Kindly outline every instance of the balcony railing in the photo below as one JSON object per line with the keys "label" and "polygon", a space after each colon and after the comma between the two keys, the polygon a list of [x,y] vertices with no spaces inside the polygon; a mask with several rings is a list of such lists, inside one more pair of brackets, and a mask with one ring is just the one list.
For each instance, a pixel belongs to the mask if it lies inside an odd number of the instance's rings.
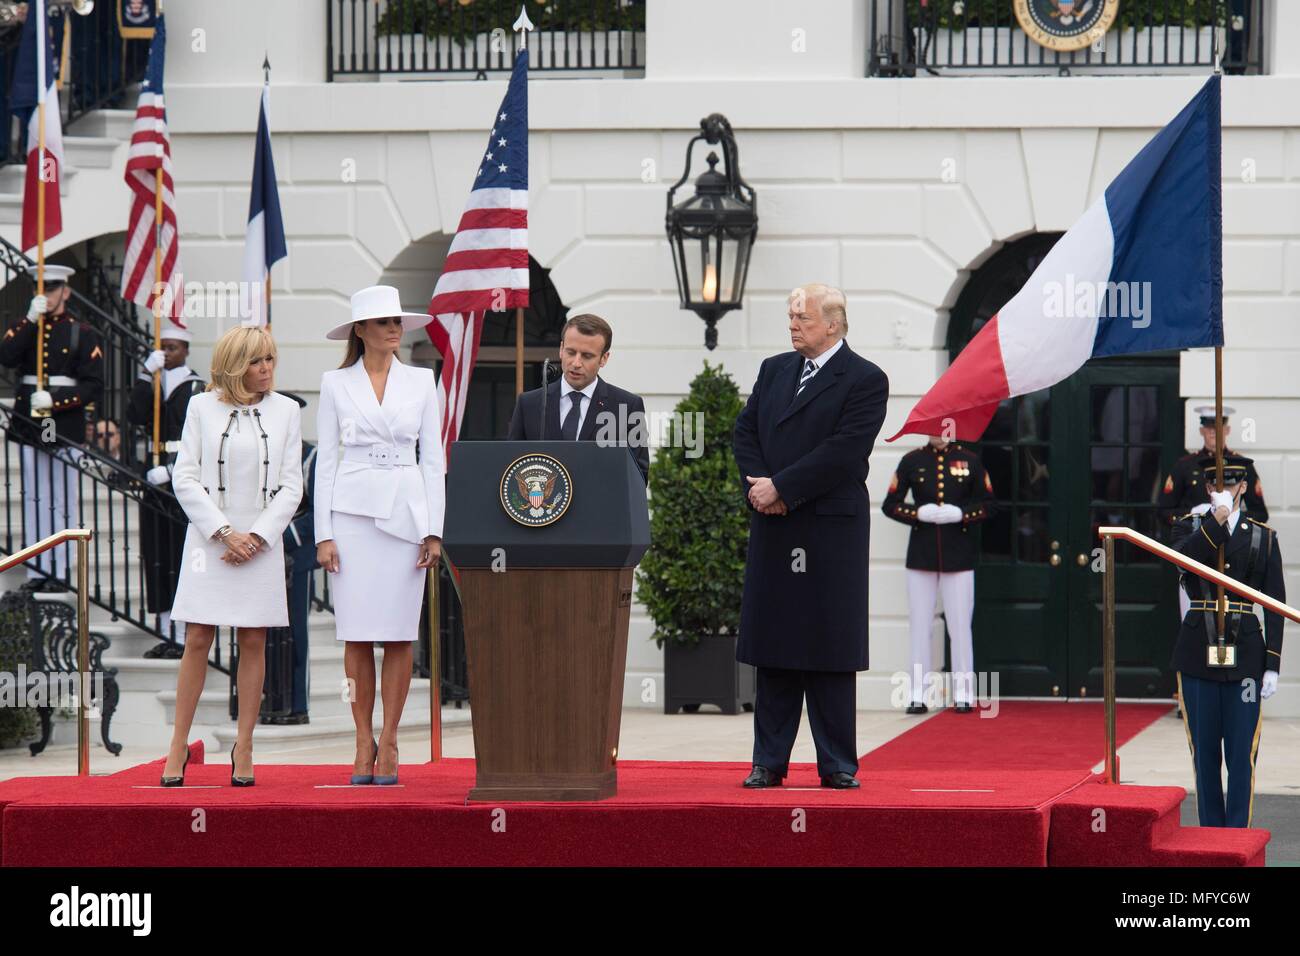
{"label": "balcony railing", "polygon": [[[510,71],[518,48],[518,35],[511,29],[520,12],[519,0],[326,0],[328,21],[327,79],[390,74],[476,74],[485,78],[489,71]],[[530,71],[594,71],[643,72],[645,60],[645,0],[553,0],[545,4],[529,1],[524,5],[535,28],[528,41]]]}
{"label": "balcony railing", "polygon": [[[74,15],[64,7],[50,7],[52,39],[58,63],[63,64],[64,31],[70,31],[66,42],[67,66],[59,99],[63,125],[65,129],[81,116],[98,109],[123,108],[134,105],[133,87],[142,80],[147,64],[149,41],[142,39],[123,40],[118,32],[115,3],[96,3],[89,15]],[[25,133],[11,117],[7,96],[12,83],[22,25],[12,24],[0,33],[0,106],[5,132],[0,148],[0,163],[23,162]]]}
{"label": "balcony railing", "polygon": [[[1226,74],[1263,73],[1266,0],[1122,0],[1108,29],[1079,50],[1052,49],[1030,37],[1017,18],[1015,0],[870,0],[870,52],[867,70],[870,76],[961,75],[996,73],[1006,75],[1101,73],[1106,74],[1205,73],[1219,63]],[[1088,24],[1105,0],[1077,0],[1072,8],[1076,18],[1065,24],[1059,10],[1039,14],[1055,34],[1063,36]],[[1049,41],[1061,46],[1069,45],[1063,38]],[[1054,6],[1030,3],[1031,8]]]}

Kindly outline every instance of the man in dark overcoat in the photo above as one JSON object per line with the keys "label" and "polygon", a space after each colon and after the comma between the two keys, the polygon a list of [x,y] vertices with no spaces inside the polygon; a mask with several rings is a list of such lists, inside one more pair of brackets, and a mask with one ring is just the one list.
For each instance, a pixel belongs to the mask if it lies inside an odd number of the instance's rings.
{"label": "man in dark overcoat", "polygon": [[865,485],[869,456],[886,414],[889,381],[883,370],[848,348],[845,298],[841,291],[816,283],[794,290],[789,301],[789,330],[794,351],[767,358],[734,428],[734,452],[751,519],[737,658],[757,667],[753,769],[744,783],[747,787],[776,786],[784,778],[806,698],[822,786],[842,789],[857,787],[855,672],[868,668],[868,566],[870,507]]}

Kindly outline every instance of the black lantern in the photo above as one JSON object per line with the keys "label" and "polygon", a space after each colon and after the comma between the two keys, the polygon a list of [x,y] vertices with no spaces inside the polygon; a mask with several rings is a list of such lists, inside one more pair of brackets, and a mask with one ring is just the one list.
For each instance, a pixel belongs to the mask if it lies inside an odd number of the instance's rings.
{"label": "black lantern", "polygon": [[[711,351],[717,344],[716,322],[723,313],[741,307],[752,245],[757,232],[755,191],[741,178],[738,167],[738,149],[728,120],[716,112],[701,121],[701,131],[689,143],[683,176],[668,192],[666,226],[673,257],[681,308],[694,310],[706,323],[705,345]],[[674,206],[674,192],[686,182],[691,169],[691,153],[696,142],[702,140],[722,146],[725,173],[717,171],[718,155],[711,151],[706,159],[710,167],[696,179],[694,196]]]}

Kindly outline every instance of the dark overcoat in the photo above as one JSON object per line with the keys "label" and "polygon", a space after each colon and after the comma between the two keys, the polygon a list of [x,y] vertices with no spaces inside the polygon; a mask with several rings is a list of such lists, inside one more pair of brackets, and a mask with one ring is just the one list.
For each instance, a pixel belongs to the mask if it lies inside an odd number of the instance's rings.
{"label": "dark overcoat", "polygon": [[868,572],[870,505],[865,485],[869,455],[886,413],[888,378],[879,367],[850,350],[846,341],[795,398],[804,358],[795,350],[763,361],[752,392],[734,427],[734,450],[744,496],[750,488],[745,476],[770,477],[789,510],[786,515],[763,515],[742,499],[752,512],[737,657],[742,662],[769,668],[849,672],[868,668]]}

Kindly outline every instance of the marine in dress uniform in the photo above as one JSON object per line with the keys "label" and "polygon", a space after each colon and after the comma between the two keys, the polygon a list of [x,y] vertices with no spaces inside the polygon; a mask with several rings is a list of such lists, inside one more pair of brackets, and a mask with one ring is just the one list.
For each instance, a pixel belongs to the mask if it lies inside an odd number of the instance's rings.
{"label": "marine in dress uniform", "polygon": [[899,463],[882,506],[883,514],[912,527],[906,556],[912,657],[912,692],[907,714],[927,713],[923,692],[931,670],[931,634],[936,596],[942,595],[945,618],[951,642],[955,706],[958,713],[972,712],[974,699],[974,665],[971,627],[974,601],[974,570],[977,554],[971,526],[990,517],[994,508],[992,483],[979,457],[972,451],[934,436],[927,444],[906,454]]}
{"label": "marine in dress uniform", "polygon": [[164,444],[157,466],[145,465],[145,477],[149,486],[140,509],[140,532],[148,612],[160,616],[160,631],[169,637],[143,655],[148,658],[180,658],[185,628],[171,628],[170,613],[179,574],[188,519],[176,500],[171,487],[171,471],[179,446],[190,398],[205,391],[207,385],[187,364],[191,332],[169,324],[162,329],[161,340],[162,348],[151,353],[132,388],[127,407],[128,422],[143,428],[151,441],[153,432],[153,372],[161,371],[161,414],[160,437]]}
{"label": "marine in dress uniform", "polygon": [[[1223,662],[1219,660],[1216,603],[1217,587],[1196,575],[1183,573],[1182,584],[1190,599],[1190,608],[1182,623],[1173,655],[1195,775],[1200,826],[1249,827],[1253,805],[1253,780],[1261,727],[1261,702],[1274,694],[1280,669],[1283,617],[1265,610],[1263,629],[1249,601],[1227,591]],[[1213,454],[1198,460],[1202,473],[1211,476],[1206,493],[1212,499],[1209,513],[1185,515],[1174,524],[1173,543],[1180,553],[1215,568],[1220,544],[1225,546],[1225,573],[1281,601],[1285,601],[1282,558],[1275,532],[1240,509],[1251,471],[1248,457],[1224,453],[1224,493],[1213,493]],[[1219,503],[1232,509],[1222,524],[1215,512]],[[1226,801],[1221,776],[1224,761],[1227,765],[1228,783]]]}
{"label": "marine in dress uniform", "polygon": [[[9,438],[21,443],[24,515],[23,539],[25,548],[61,530],[81,524],[77,464],[86,435],[86,413],[101,396],[104,382],[103,352],[97,332],[66,309],[70,291],[66,283],[75,270],[65,266],[45,266],[45,295],[34,297],[26,316],[9,324],[0,340],[0,365],[18,370],[21,377],[15,396]],[[70,546],[66,545],[49,550],[28,563],[29,580],[51,575],[61,579],[70,575]],[[44,389],[37,389],[38,317],[44,314]],[[32,419],[33,408],[54,421],[50,430],[42,418]],[[35,266],[28,266],[28,272],[35,278]]]}

